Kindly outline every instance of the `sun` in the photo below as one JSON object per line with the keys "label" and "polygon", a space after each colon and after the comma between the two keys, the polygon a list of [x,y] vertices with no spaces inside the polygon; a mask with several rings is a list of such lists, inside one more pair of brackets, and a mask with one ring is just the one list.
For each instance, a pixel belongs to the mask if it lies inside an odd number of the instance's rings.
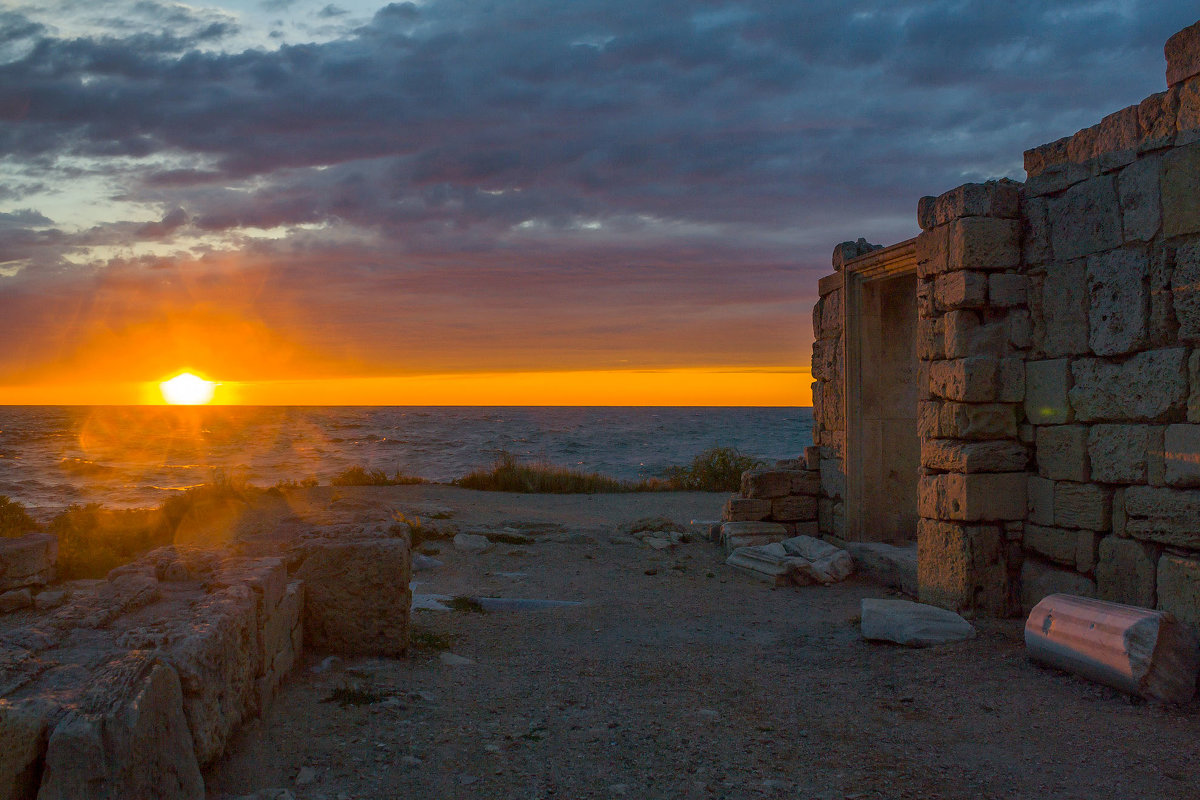
{"label": "sun", "polygon": [[187,372],[184,372],[159,384],[159,388],[166,403],[174,405],[199,405],[208,404],[213,398],[216,384]]}

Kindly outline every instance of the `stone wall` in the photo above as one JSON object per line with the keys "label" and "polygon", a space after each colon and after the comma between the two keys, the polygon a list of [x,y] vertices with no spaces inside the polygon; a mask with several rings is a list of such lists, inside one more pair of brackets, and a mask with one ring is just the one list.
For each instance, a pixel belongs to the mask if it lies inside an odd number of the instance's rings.
{"label": "stone wall", "polygon": [[[920,597],[960,611],[1005,615],[1029,608],[1048,593],[1063,591],[1167,610],[1200,626],[1200,52],[1200,23],[1172,37],[1166,47],[1169,88],[1074,135],[1026,152],[1027,183],[1005,181],[966,185],[919,203],[916,268],[921,400],[917,406],[922,472],[917,491]],[[860,363],[846,347],[861,320],[846,317],[845,278],[866,262],[861,242],[838,246],[834,274],[822,280],[814,318],[814,441],[821,449],[822,493],[818,526],[826,537],[845,533],[846,432],[864,412],[846,404],[847,362]]]}

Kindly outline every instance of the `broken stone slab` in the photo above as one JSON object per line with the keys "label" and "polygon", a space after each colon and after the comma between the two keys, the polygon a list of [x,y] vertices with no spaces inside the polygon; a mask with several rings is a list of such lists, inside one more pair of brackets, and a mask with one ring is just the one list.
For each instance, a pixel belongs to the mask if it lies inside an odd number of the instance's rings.
{"label": "broken stone slab", "polygon": [[1066,594],[1054,594],[1045,598],[1034,607],[1025,625],[1025,641],[1030,658],[1134,695],[1170,702],[1187,702],[1194,696],[1200,664],[1200,645],[1192,631],[1168,613]]}
{"label": "broken stone slab", "polygon": [[622,524],[619,528],[619,532],[634,535],[641,533],[666,532],[687,533],[687,528],[683,525],[666,517],[659,516],[655,517],[646,517]]}
{"label": "broken stone slab", "polygon": [[28,588],[21,588],[0,593],[0,614],[9,613],[31,607],[33,604],[33,596]]}
{"label": "broken stone slab", "polygon": [[869,640],[886,641],[913,647],[923,647],[963,641],[975,637],[975,628],[958,614],[943,608],[904,600],[867,598],[861,601],[861,631],[864,638]]}
{"label": "broken stone slab", "polygon": [[54,577],[54,565],[57,559],[58,547],[57,537],[49,534],[30,534],[16,538],[0,538],[0,592],[15,589],[43,586],[51,582]]}
{"label": "broken stone slab", "polygon": [[774,586],[788,585],[793,567],[788,563],[787,554],[779,543],[774,543],[760,546],[744,546],[734,549],[727,558],[725,563],[750,576]]}
{"label": "broken stone slab", "polygon": [[843,580],[854,572],[854,561],[848,552],[828,542],[809,536],[797,536],[781,541],[780,545],[788,557],[788,562],[792,569],[791,579],[798,584],[816,582],[827,585]]}
{"label": "broken stone slab", "polygon": [[789,531],[785,525],[779,523],[763,522],[727,522],[722,525],[721,538],[728,554],[739,547],[752,546],[758,546],[775,542],[788,538]]}
{"label": "broken stone slab", "polygon": [[918,597],[918,558],[916,545],[902,547],[876,542],[847,542],[845,547],[854,560],[857,572],[888,587],[897,589],[913,597]]}
{"label": "broken stone slab", "polygon": [[453,545],[457,551],[473,554],[481,554],[488,551],[491,547],[491,542],[486,536],[474,534],[460,533],[453,537]]}

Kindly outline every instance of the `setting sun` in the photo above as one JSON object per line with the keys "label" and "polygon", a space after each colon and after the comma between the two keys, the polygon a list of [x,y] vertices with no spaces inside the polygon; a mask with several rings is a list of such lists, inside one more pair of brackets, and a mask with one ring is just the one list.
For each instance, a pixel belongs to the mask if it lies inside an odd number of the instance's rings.
{"label": "setting sun", "polygon": [[177,405],[203,405],[212,401],[216,384],[186,372],[161,383],[159,387],[164,399],[168,404]]}

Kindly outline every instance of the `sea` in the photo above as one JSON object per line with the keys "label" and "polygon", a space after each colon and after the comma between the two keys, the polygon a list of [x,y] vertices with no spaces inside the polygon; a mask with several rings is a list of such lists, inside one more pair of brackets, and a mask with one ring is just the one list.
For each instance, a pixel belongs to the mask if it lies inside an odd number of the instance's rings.
{"label": "sea", "polygon": [[313,478],[323,484],[347,468],[356,465],[446,482],[493,463],[500,453],[624,479],[658,477],[670,466],[685,465],[709,447],[725,446],[768,461],[799,457],[812,440],[811,408],[737,407],[321,407],[173,406],[38,407],[0,406],[0,493],[33,509],[51,513],[71,504],[99,503],[116,509],[159,505],[169,494],[211,481],[215,472],[265,488],[280,481]]}

